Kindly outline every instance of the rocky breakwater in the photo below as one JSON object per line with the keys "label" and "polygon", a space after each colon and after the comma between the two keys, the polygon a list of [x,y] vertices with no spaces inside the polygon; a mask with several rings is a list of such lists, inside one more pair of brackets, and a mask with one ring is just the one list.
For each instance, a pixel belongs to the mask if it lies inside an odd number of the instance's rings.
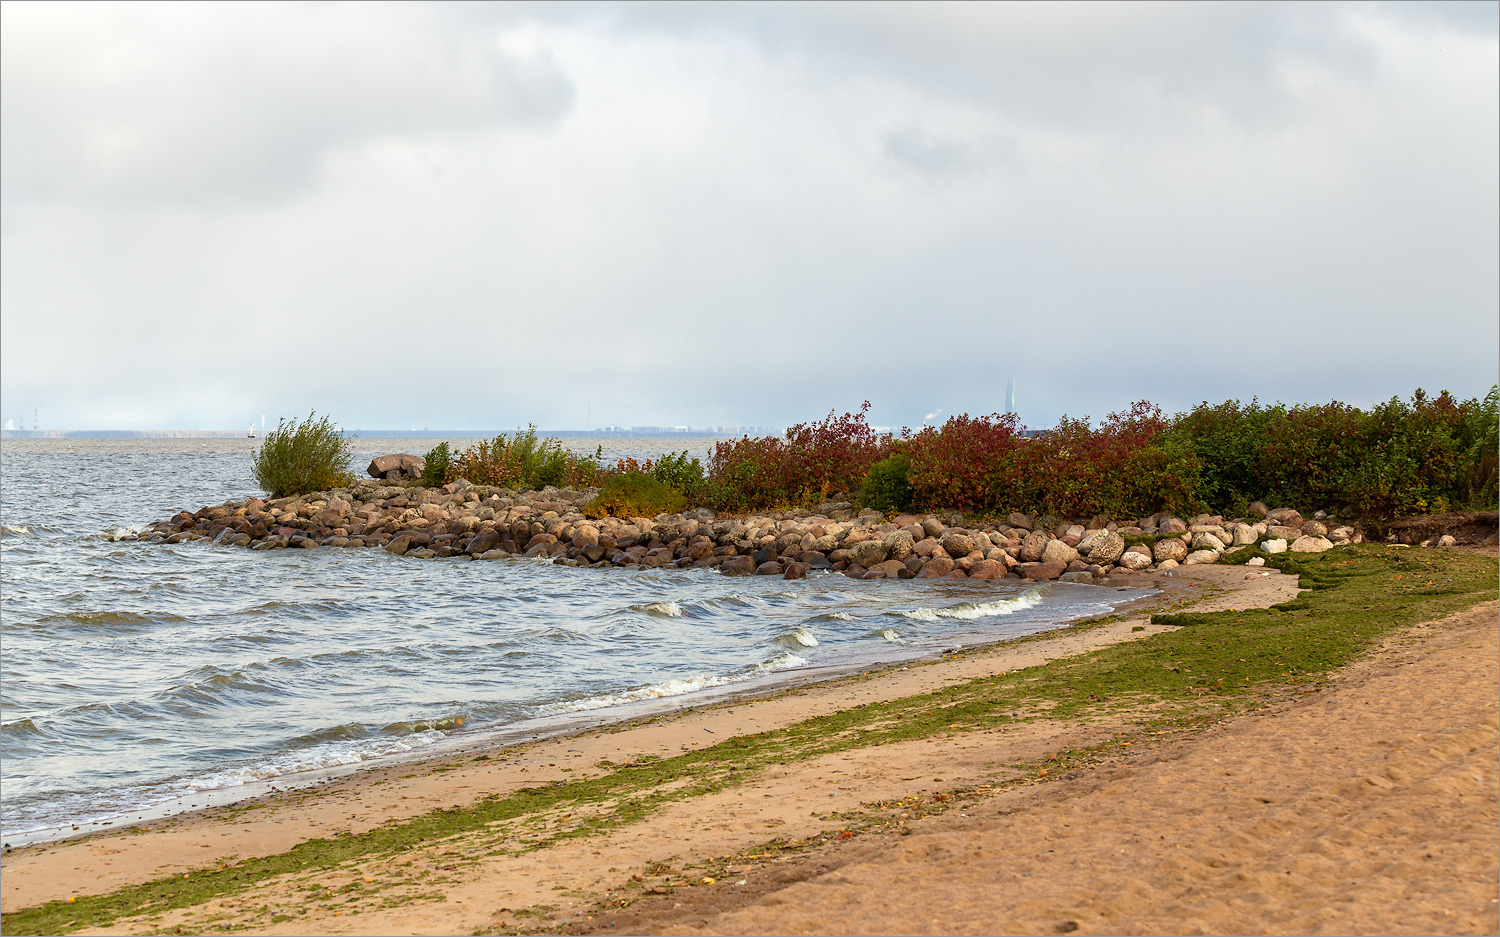
{"label": "rocky breakwater", "polygon": [[577,567],[716,568],[727,575],[773,575],[793,580],[817,571],[836,571],[855,578],[942,578],[1088,581],[1217,561],[1233,550],[1316,552],[1360,537],[1349,525],[1329,528],[1322,518],[1305,520],[1294,511],[1253,506],[1260,514],[1251,520],[1202,515],[1186,520],[1161,514],[1120,524],[1104,516],[1078,521],[1016,513],[1001,521],[968,522],[957,514],[886,516],[837,501],[809,510],[720,517],[705,509],[648,518],[589,517],[596,489],[520,491],[460,481],[431,489],[382,477],[326,492],[269,500],[253,498],[182,513],[152,525],[138,539],[156,542],[203,541],[255,549],[378,547],[405,557],[492,560],[520,557]]}

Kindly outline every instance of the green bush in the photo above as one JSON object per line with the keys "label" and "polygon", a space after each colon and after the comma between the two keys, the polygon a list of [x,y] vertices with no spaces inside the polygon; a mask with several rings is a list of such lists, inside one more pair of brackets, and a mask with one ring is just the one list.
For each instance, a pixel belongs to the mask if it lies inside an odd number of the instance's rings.
{"label": "green bush", "polygon": [[424,457],[424,468],[421,483],[424,487],[440,487],[450,482],[455,472],[454,459],[448,442],[444,441],[431,449]]}
{"label": "green bush", "polygon": [[352,481],[349,465],[352,458],[349,439],[326,417],[315,420],[315,413],[310,412],[308,418],[302,422],[280,420],[275,430],[270,431],[254,456],[253,471],[256,482],[274,498],[296,495],[342,487]]}
{"label": "green bush", "polygon": [[1466,416],[1466,439],[1469,444],[1465,454],[1464,506],[1481,510],[1495,510],[1500,504],[1500,464],[1500,385],[1493,385],[1483,401],[1470,409]]}
{"label": "green bush", "polygon": [[674,488],[690,498],[697,494],[704,485],[703,467],[696,457],[689,459],[687,450],[678,453],[667,453],[659,456],[650,469],[650,475],[657,480]]}
{"label": "green bush", "polygon": [[501,434],[490,440],[483,440],[471,446],[454,459],[450,477],[462,477],[473,483],[507,487],[540,489],[549,486],[586,486],[594,483],[601,471],[596,459],[575,455],[563,449],[558,439],[538,437],[534,423],[524,432],[518,432],[512,436]]}
{"label": "green bush", "polygon": [[871,465],[861,491],[860,500],[864,505],[886,513],[910,510],[913,499],[913,490],[910,480],[910,464],[908,456],[904,453],[899,452]]}
{"label": "green bush", "polygon": [[679,490],[647,473],[641,472],[620,472],[612,474],[605,480],[597,497],[585,507],[585,512],[589,517],[598,518],[606,516],[625,517],[653,517],[662,513],[678,513],[686,508],[686,498]]}

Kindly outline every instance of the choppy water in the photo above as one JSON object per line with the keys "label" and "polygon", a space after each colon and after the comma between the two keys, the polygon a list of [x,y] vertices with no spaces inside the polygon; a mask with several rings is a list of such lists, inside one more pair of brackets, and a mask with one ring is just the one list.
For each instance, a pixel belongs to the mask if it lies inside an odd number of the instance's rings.
{"label": "choppy water", "polygon": [[[163,545],[111,540],[112,536],[186,509],[254,494],[248,440],[63,440],[7,440],[0,449],[0,721],[4,833],[62,830],[173,801],[250,791],[257,782],[453,744],[475,733],[533,733],[669,701],[674,704],[1048,629],[1141,596],[1140,590],[953,580],[855,581],[834,573],[797,580],[729,578],[707,570],[579,570],[533,561],[412,560],[373,550],[252,551],[206,544]],[[621,439],[604,441],[608,455],[653,456],[672,447],[702,453],[709,441]],[[387,451],[425,452],[436,440],[359,440],[357,463]]]}

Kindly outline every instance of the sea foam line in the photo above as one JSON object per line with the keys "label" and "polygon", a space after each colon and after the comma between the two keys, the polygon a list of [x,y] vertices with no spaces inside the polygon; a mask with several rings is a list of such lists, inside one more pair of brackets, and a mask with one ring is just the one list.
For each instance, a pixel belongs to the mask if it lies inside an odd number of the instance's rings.
{"label": "sea foam line", "polygon": [[904,611],[898,611],[893,614],[915,620],[930,622],[943,618],[962,620],[970,620],[986,617],[1012,614],[1017,611],[1028,609],[1041,604],[1043,600],[1041,593],[1037,591],[1032,591],[1025,594],[1009,599],[978,603],[962,603],[950,608],[921,608]]}

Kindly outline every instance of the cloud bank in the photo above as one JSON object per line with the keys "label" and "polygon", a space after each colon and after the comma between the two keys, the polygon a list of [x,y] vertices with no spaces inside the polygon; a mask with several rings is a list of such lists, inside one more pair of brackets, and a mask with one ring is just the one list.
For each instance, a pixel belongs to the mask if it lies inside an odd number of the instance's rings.
{"label": "cloud bank", "polygon": [[1226,397],[1366,403],[1423,387],[1479,395],[1497,379],[1500,30],[1493,5],[1126,4],[784,5],[78,5],[10,3],[0,9],[0,408],[56,428],[232,427],[316,408],[350,427],[506,428],[532,421],[554,428],[644,424],[785,424],[872,402],[873,423],[919,425],[927,412],[999,411],[1012,374],[1026,424],[1047,426],[1061,413],[1099,415],[1145,396],[1175,410]]}

